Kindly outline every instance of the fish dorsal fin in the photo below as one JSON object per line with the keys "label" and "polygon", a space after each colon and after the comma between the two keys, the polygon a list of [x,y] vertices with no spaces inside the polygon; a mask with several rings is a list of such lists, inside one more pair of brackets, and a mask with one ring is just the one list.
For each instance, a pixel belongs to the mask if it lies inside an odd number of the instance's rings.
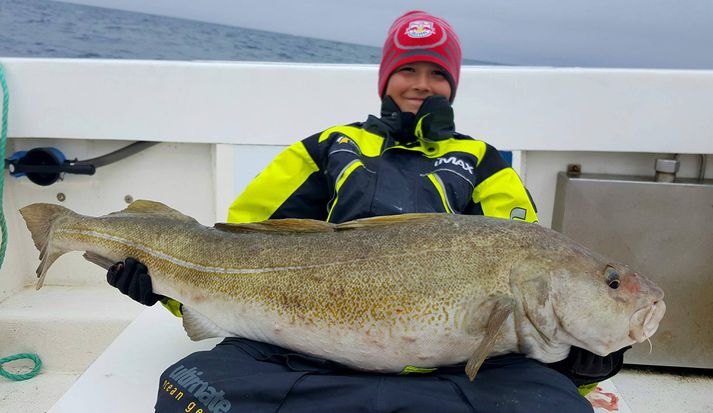
{"label": "fish dorsal fin", "polygon": [[413,213],[409,214],[386,216],[382,216],[359,219],[338,224],[334,224],[318,220],[308,219],[277,219],[251,223],[241,223],[237,224],[227,223],[217,223],[213,226],[220,231],[239,233],[254,232],[310,233],[319,232],[329,232],[356,229],[364,229],[419,220],[439,219],[444,214],[430,213]]}
{"label": "fish dorsal fin", "polygon": [[335,226],[335,229],[339,231],[343,230],[362,229],[377,227],[414,221],[419,221],[440,219],[445,214],[435,213],[411,213],[407,214],[383,216],[379,216],[359,219],[342,223]]}
{"label": "fish dorsal fin", "polygon": [[481,341],[466,364],[465,371],[472,383],[480,367],[492,350],[494,346],[500,330],[502,326],[513,311],[514,307],[514,300],[510,297],[500,297],[495,302],[492,308],[487,324],[485,334]]}
{"label": "fish dorsal fin", "polygon": [[136,200],[129,204],[124,210],[113,213],[109,215],[125,213],[138,214],[154,214],[166,216],[176,219],[181,220],[195,222],[195,219],[182,213],[179,211],[157,201],[145,200]]}
{"label": "fish dorsal fin", "polygon": [[322,221],[309,219],[289,219],[277,219],[251,223],[241,223],[237,224],[229,223],[217,223],[213,226],[218,230],[226,232],[240,233],[259,232],[282,233],[304,233],[327,232],[333,232],[336,225]]}

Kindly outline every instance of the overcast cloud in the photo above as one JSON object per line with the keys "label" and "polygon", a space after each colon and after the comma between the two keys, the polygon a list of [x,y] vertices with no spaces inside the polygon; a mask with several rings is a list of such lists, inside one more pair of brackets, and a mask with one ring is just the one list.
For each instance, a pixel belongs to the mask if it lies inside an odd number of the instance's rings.
{"label": "overcast cloud", "polygon": [[170,16],[269,31],[381,47],[388,25],[406,10],[421,9],[448,19],[461,37],[464,58],[524,65],[602,67],[623,67],[713,69],[713,0],[489,0],[356,0],[352,1],[324,0],[266,0],[258,1],[236,0],[73,0],[69,2]]}

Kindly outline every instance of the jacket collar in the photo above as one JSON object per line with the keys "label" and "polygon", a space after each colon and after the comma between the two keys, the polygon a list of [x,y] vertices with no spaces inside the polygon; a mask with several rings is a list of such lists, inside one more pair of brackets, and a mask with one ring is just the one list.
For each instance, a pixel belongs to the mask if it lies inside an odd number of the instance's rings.
{"label": "jacket collar", "polygon": [[455,132],[455,127],[453,119],[453,111],[450,103],[446,97],[433,95],[425,99],[417,114],[402,112],[390,96],[385,96],[382,101],[380,118],[370,115],[365,124],[365,128],[376,132],[387,137],[392,137],[397,143],[406,144],[421,140],[428,141],[436,141],[451,138]]}

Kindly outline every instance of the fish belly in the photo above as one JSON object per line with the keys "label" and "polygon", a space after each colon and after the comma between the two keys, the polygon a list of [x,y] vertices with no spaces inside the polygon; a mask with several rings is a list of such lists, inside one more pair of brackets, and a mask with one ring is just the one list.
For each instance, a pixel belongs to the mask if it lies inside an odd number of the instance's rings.
{"label": "fish belly", "polygon": [[[415,323],[395,323],[391,320],[374,321],[365,326],[347,325],[327,325],[323,323],[292,317],[284,317],[269,308],[259,305],[212,298],[190,305],[232,336],[273,344],[298,352],[334,361],[355,369],[376,372],[399,373],[407,366],[427,368],[464,363],[470,356],[482,338],[481,333],[469,334],[453,325],[431,325]],[[515,335],[510,328],[505,328],[493,355],[510,352],[517,348]]]}

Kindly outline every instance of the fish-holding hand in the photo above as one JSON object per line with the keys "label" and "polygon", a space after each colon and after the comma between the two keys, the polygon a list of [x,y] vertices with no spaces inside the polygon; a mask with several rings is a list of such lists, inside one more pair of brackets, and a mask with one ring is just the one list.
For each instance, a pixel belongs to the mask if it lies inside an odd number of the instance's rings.
{"label": "fish-holding hand", "polygon": [[155,304],[164,297],[153,292],[152,289],[151,279],[147,268],[141,263],[130,257],[125,260],[114,264],[107,270],[107,282],[132,299],[146,306],[151,306]]}

